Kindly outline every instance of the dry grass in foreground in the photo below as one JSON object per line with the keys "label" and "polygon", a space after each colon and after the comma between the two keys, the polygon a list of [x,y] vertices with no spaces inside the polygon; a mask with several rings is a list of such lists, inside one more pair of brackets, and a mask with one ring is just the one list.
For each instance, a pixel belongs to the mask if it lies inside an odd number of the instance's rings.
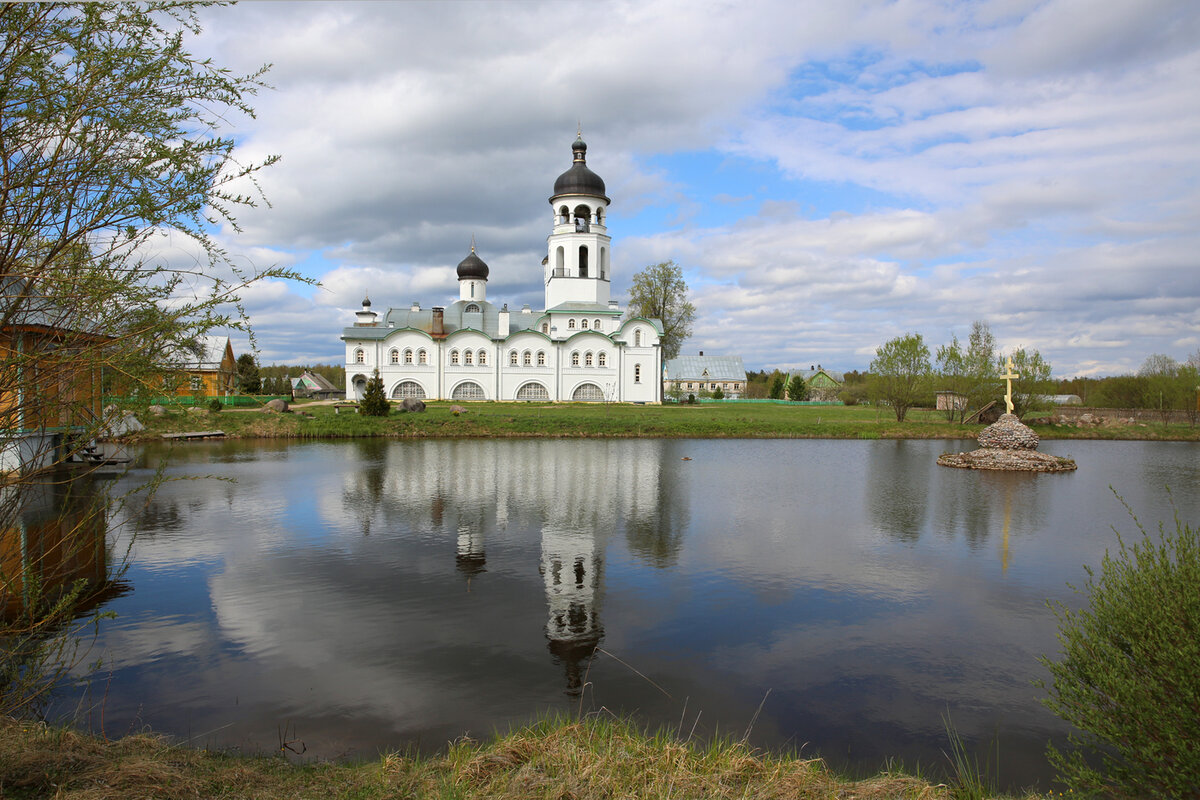
{"label": "dry grass in foreground", "polygon": [[851,781],[834,776],[819,760],[764,755],[732,741],[701,748],[686,744],[669,735],[646,736],[624,722],[591,718],[586,721],[546,721],[488,743],[462,742],[452,745],[444,755],[419,759],[390,753],[371,763],[294,765],[281,758],[236,756],[177,747],[153,735],[135,735],[113,741],[39,724],[0,720],[0,797],[75,800],[118,800],[192,798],[339,798],[365,800],[380,798],[544,798],[548,800],[619,798],[841,798],[863,800],[891,798],[954,798],[952,788],[899,774],[883,774],[867,780]]}

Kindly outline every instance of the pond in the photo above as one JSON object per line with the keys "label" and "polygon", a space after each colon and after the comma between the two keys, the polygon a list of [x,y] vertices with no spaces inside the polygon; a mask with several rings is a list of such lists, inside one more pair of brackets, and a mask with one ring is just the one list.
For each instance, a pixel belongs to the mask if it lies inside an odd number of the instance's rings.
{"label": "pond", "polygon": [[93,652],[104,662],[82,694],[61,696],[61,708],[114,736],[147,726],[195,745],[274,753],[284,743],[307,758],[373,757],[382,750],[416,746],[429,752],[466,733],[478,738],[546,713],[628,713],[651,728],[667,726],[695,739],[726,733],[762,747],[821,755],[839,768],[866,773],[894,763],[936,771],[946,766],[947,718],[983,760],[998,749],[1003,786],[1047,785],[1044,744],[1065,739],[1064,725],[1040,706],[1038,655],[1056,653],[1055,621],[1046,599],[1078,603],[1070,589],[1117,539],[1136,530],[1117,493],[1149,528],[1163,520],[1200,518],[1200,447],[1193,443],[1046,441],[1041,450],[1077,459],[1078,472],[1049,475],[986,473],[937,467],[936,455],[973,442],[781,440],[366,440],[345,442],[202,442],[147,450],[117,490],[144,482],[166,458],[169,481],[148,502],[132,501],[124,513],[140,530],[132,544],[120,518],[109,524],[110,562],[130,551],[125,592],[104,601],[117,618],[103,623]]}

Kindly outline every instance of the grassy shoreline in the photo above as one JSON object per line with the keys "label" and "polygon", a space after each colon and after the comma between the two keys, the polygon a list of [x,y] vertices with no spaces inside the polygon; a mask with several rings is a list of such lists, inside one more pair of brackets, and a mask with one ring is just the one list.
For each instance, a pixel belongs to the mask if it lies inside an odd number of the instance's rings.
{"label": "grassy shoreline", "polygon": [[819,759],[761,753],[734,739],[698,746],[682,740],[672,732],[646,734],[625,721],[597,716],[582,720],[548,719],[481,743],[468,740],[450,743],[443,753],[429,758],[384,752],[377,760],[351,763],[292,762],[280,756],[248,756],[185,748],[150,734],[135,734],[114,740],[35,723],[0,720],[0,796],[18,799],[52,797],[68,800],[124,800],[132,798],[218,798],[372,800],[391,798],[594,799],[620,797],[651,798],[743,798],[788,799],[827,798],[946,800],[957,797],[1000,797],[972,785],[955,787],[889,770],[859,781],[838,776]]}
{"label": "grassy shoreline", "polygon": [[[231,438],[482,438],[493,437],[596,438],[816,438],[839,439],[974,439],[985,426],[948,423],[940,412],[916,408],[903,423],[897,423],[889,410],[860,406],[811,406],[740,404],[665,405],[502,403],[465,404],[463,413],[452,413],[450,402],[431,402],[424,413],[401,413],[396,409],[386,417],[366,417],[344,410],[337,415],[331,404],[299,403],[287,414],[265,413],[257,409],[229,409],[218,412],[177,408],[158,418],[143,412],[137,415],[147,428],[126,441],[158,440],[163,433],[218,429]],[[1092,439],[1170,441],[1200,441],[1200,426],[1135,423],[1080,427],[1069,425],[1036,425],[1032,427],[1043,440]]]}

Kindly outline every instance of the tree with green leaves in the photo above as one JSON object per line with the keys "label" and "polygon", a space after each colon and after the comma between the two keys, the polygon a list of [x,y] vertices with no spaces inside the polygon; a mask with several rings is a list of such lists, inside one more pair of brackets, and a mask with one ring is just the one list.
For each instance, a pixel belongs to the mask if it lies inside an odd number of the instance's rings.
{"label": "tree with green leaves", "polygon": [[385,393],[384,384],[377,367],[372,376],[367,382],[362,398],[359,403],[359,408],[361,413],[368,416],[387,416],[390,411],[390,404]]}
{"label": "tree with green leaves", "polygon": [[787,385],[787,399],[796,402],[807,400],[809,393],[807,383],[801,375],[797,373],[791,377]]}
{"label": "tree with green leaves", "polygon": [[[112,423],[98,408],[101,384],[151,395],[162,392],[165,362],[210,329],[248,329],[237,298],[246,284],[266,278],[297,278],[296,273],[273,268],[250,274],[240,271],[212,233],[219,223],[237,231],[236,211],[256,204],[255,174],[276,159],[253,163],[235,156],[235,136],[224,131],[230,118],[254,114],[249,100],[263,85],[264,69],[242,76],[189,52],[187,40],[200,32],[197,3],[126,2],[0,4],[0,336],[18,342],[0,352],[0,442],[22,445],[9,453],[19,464],[0,501],[0,531],[17,529],[43,485],[35,470],[82,458],[89,443]],[[70,632],[73,587],[60,587],[41,596],[17,598],[27,622],[15,627],[6,620],[0,627],[6,645],[0,670],[9,675],[7,656],[34,642],[43,649]],[[30,692],[0,682],[0,714],[19,713]],[[98,496],[94,504],[101,518],[113,517],[116,499]],[[21,674],[44,676],[43,688],[54,681],[54,671],[35,670]],[[169,250],[192,249],[183,262],[172,262]],[[0,581],[0,594],[22,582]],[[64,530],[88,529],[73,523]]]}
{"label": "tree with green leaves", "polygon": [[256,360],[252,353],[242,353],[237,359],[238,386],[241,393],[251,395],[258,394],[262,388],[262,382]]}
{"label": "tree with green leaves", "polygon": [[936,352],[936,374],[938,382],[937,389],[954,393],[952,400],[945,410],[947,421],[964,421],[968,411],[968,401],[970,386],[970,379],[968,373],[966,356],[957,337],[953,336],[950,344],[939,346]]}
{"label": "tree with green leaves", "polygon": [[663,334],[661,338],[663,360],[677,358],[684,341],[690,337],[695,316],[695,307],[687,298],[688,289],[680,267],[673,261],[666,261],[646,267],[633,276],[633,282],[630,292],[629,311],[636,316],[660,320],[663,326]]}
{"label": "tree with green leaves", "polygon": [[768,396],[771,399],[784,399],[786,383],[786,375],[780,371],[776,370],[773,374],[770,380],[770,386]]}
{"label": "tree with green leaves", "polygon": [[1161,412],[1163,425],[1167,423],[1173,411],[1186,409],[1194,400],[1195,385],[1194,380],[1196,372],[1190,365],[1182,365],[1169,355],[1161,354],[1152,354],[1143,363],[1138,374],[1144,381],[1144,399],[1141,406]]}
{"label": "tree with green leaves", "polygon": [[1200,531],[1176,519],[1174,532],[1160,524],[1157,536],[1150,536],[1138,525],[1141,537],[1130,545],[1119,535],[1116,550],[1105,554],[1098,572],[1087,567],[1087,581],[1080,591],[1083,606],[1056,605],[1060,657],[1040,659],[1051,675],[1045,706],[1075,728],[1066,751],[1050,746],[1049,755],[1062,783],[1081,796],[1156,798],[1195,797],[1200,786],[1200,642]]}
{"label": "tree with green leaves", "polygon": [[969,408],[978,409],[1000,396],[997,363],[995,338],[986,322],[978,320],[973,323],[963,363]]}
{"label": "tree with green leaves", "polygon": [[920,333],[910,333],[890,340],[877,349],[875,357],[870,365],[872,397],[891,405],[898,421],[903,421],[908,411],[922,395],[928,391],[932,370],[929,351]]}

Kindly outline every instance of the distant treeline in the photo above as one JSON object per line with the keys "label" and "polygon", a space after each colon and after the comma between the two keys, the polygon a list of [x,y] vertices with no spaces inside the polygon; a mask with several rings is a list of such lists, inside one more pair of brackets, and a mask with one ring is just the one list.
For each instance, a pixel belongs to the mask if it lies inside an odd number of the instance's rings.
{"label": "distant treeline", "polygon": [[[1052,379],[1053,394],[1077,395],[1087,407],[1123,409],[1196,408],[1200,397],[1200,385],[1188,385],[1186,369],[1182,374],[1171,375],[1156,371],[1096,378]],[[840,398],[849,404],[867,402],[870,371],[850,371],[843,374],[844,382]],[[784,374],[778,370],[747,371],[747,386],[744,396],[748,398],[767,398],[774,377]],[[931,392],[918,405],[922,407],[934,407],[935,395]],[[997,399],[1001,395],[998,384]],[[936,376],[933,385],[936,391]]]}

